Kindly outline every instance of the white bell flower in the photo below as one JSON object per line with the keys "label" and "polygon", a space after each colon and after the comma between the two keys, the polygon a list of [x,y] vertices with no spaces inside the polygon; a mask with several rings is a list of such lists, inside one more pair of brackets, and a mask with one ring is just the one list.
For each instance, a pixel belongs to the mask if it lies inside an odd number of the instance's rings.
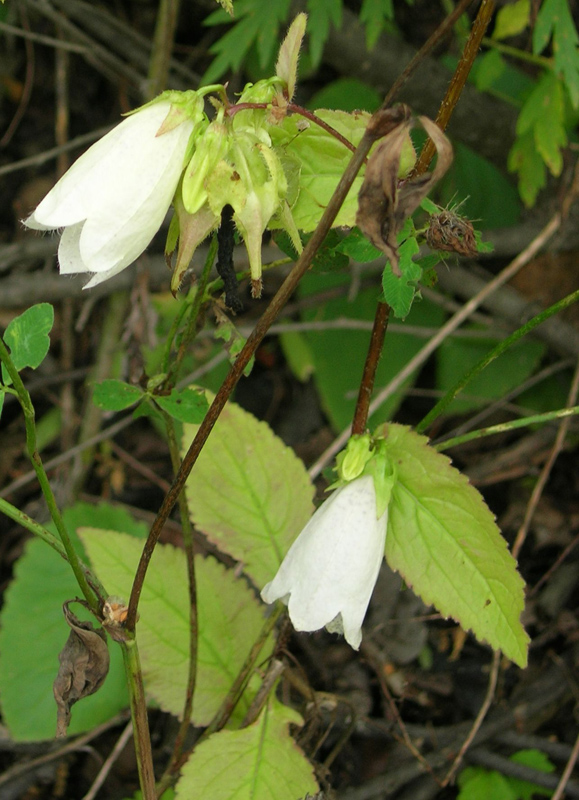
{"label": "white bell flower", "polygon": [[195,123],[186,113],[180,114],[170,100],[162,100],[146,106],[128,117],[83,154],[71,167],[24,222],[27,227],[43,231],[63,228],[58,253],[61,274],[95,273],[84,288],[90,288],[117,274],[132,263],[145,249],[162,224],[176,190],[182,172],[189,139]]}
{"label": "white bell flower", "polygon": [[266,604],[281,599],[288,604],[289,616],[297,631],[314,631],[325,627],[332,632],[343,633],[351,648],[358,649],[362,638],[361,628],[384,555],[388,509],[377,518],[377,499],[373,476],[363,475],[340,487],[320,506],[292,545],[273,580],[260,593]]}

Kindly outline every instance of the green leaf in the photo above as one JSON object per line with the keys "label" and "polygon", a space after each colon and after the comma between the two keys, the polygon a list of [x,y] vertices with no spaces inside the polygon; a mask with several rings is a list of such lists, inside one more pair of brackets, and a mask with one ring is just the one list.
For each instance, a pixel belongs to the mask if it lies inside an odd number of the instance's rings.
{"label": "green leaf", "polygon": [[[412,257],[418,253],[420,248],[415,236],[410,236],[397,248],[400,260],[399,265],[402,275],[399,277],[394,275],[389,262],[385,267],[382,278],[382,286],[385,300],[391,307],[396,317],[400,319],[405,319],[410,311],[417,289],[417,283],[422,275],[422,270],[419,264],[413,261]],[[401,232],[400,237],[404,237],[404,232]]]}
{"label": "green leaf", "polygon": [[574,108],[579,107],[579,52],[578,48],[579,38],[567,0],[545,0],[540,7],[533,33],[533,50],[535,54],[540,53],[547,45],[552,34],[555,70],[563,76]]}
{"label": "green leaf", "polygon": [[[263,607],[245,583],[211,557],[203,558],[195,558],[199,623],[199,644],[197,678],[193,710],[194,725],[206,726],[215,714],[244,662],[263,624]],[[147,692],[156,700],[162,709],[178,716],[182,715],[188,674],[189,650],[189,598],[185,552],[169,545],[157,545],[148,570],[139,605],[140,619],[138,625],[139,650]],[[81,535],[95,570],[111,594],[128,597],[143,544],[128,535],[92,528],[83,528]],[[249,702],[245,695],[234,712],[233,719],[239,721],[247,711]],[[250,682],[250,688],[255,690],[256,682]],[[267,658],[267,647],[262,657]]]}
{"label": "green leaf", "polygon": [[310,52],[312,67],[317,69],[321,60],[324,46],[329,36],[330,24],[333,24],[338,30],[341,26],[342,10],[342,0],[308,0],[307,6],[308,12],[308,30],[310,45]]}
{"label": "green leaf", "polygon": [[382,252],[377,249],[362,232],[359,228],[354,226],[338,246],[337,249],[357,262],[364,263],[370,262],[382,257]]}
{"label": "green leaf", "polygon": [[[337,185],[352,155],[351,150],[318,125],[310,122],[303,130],[298,114],[284,119],[280,126],[271,129],[272,140],[281,157],[285,150],[291,155],[298,158],[301,165],[299,172],[299,194],[292,208],[292,214],[298,229],[307,232],[314,230]],[[320,109],[315,112],[323,121],[330,125],[356,147],[359,143],[371,116],[366,112],[350,113]],[[361,169],[332,227],[354,226],[358,205],[358,193],[362,185],[364,169]]]}
{"label": "green leaf", "polygon": [[311,764],[289,734],[288,725],[303,725],[300,715],[271,698],[256,721],[243,729],[234,731],[224,730],[214,734],[196,748],[192,756],[182,769],[181,777],[176,788],[176,800],[188,800],[194,797],[222,800],[234,797],[238,800],[293,800],[318,793],[318,787]]}
{"label": "green leaf", "polygon": [[115,411],[120,411],[125,409],[136,403],[144,396],[144,392],[140,387],[128,384],[120,380],[114,379],[107,379],[94,385],[94,390],[93,397],[95,405],[103,409]]}
{"label": "green leaf", "polygon": [[528,639],[520,620],[524,604],[524,584],[490,511],[477,491],[459,471],[452,467],[449,459],[429,447],[427,439],[412,432],[405,426],[390,424],[386,432],[388,452],[398,472],[389,510],[386,556],[389,563],[427,604],[433,604],[445,617],[452,616],[466,630],[471,629],[479,640],[485,641],[522,667],[526,666]]}
{"label": "green leaf", "polygon": [[[68,563],[42,541],[34,539],[27,542],[24,554],[16,564],[14,577],[5,594],[5,602],[0,620],[0,691],[3,720],[16,742],[53,739],[56,727],[56,709],[52,687],[58,668],[58,654],[65,643],[69,632],[62,613],[62,603],[79,595],[79,589]],[[109,673],[103,686],[95,695],[85,698],[73,707],[69,735],[80,733],[106,721],[128,705],[128,698],[120,649],[111,643],[111,663]],[[146,536],[147,526],[135,522],[125,510],[103,504],[95,505],[80,503],[64,512],[64,520],[75,546],[83,551],[75,532],[78,526],[90,522],[122,530],[131,530],[135,535]]]}
{"label": "green leaf", "polygon": [[536,148],[553,175],[557,176],[561,173],[563,163],[561,150],[567,143],[567,135],[564,124],[565,118],[565,109],[562,85],[553,72],[548,71],[542,77],[527,99],[517,122],[517,134],[521,136],[528,132],[533,131]]}
{"label": "green leaf", "polygon": [[[273,577],[290,545],[309,519],[313,510],[312,499],[313,489],[304,466],[291,449],[275,436],[269,427],[233,403],[229,403],[221,414],[187,482],[186,491],[193,523],[222,551],[242,562],[246,572],[259,588]],[[193,426],[185,426],[183,446],[187,449],[198,428]]]}
{"label": "green leaf", "polygon": [[312,354],[306,338],[300,331],[287,331],[280,334],[280,345],[292,373],[300,382],[304,382],[308,381],[314,371],[314,366]]}
{"label": "green leaf", "polygon": [[514,3],[504,6],[498,10],[493,34],[493,38],[499,40],[517,35],[521,33],[528,27],[530,20],[530,0],[517,0]]}
{"label": "green leaf", "polygon": [[[290,4],[288,0],[238,0],[235,5],[236,22],[231,29],[210,47],[210,52],[216,57],[201,80],[202,85],[212,83],[230,69],[237,73],[251,46],[256,43],[261,68],[265,68],[272,58],[274,50],[280,40],[279,31],[280,26],[288,17]],[[205,20],[205,25],[220,24],[224,21],[231,21],[221,11]]]}
{"label": "green leaf", "polygon": [[467,767],[459,774],[458,781],[460,788],[457,800],[502,800],[517,800],[508,778],[495,771],[489,771],[480,767]]}
{"label": "green leaf", "polygon": [[[551,796],[554,792],[532,782],[503,775],[496,771],[477,766],[465,768],[458,776],[458,782],[460,790],[457,800],[504,800],[530,800],[538,794],[545,796]],[[510,756],[509,760],[542,772],[550,773],[556,768],[540,750],[522,750]]]}
{"label": "green leaf", "polygon": [[208,404],[204,394],[198,390],[192,387],[187,387],[181,390],[173,389],[169,395],[155,395],[154,400],[156,404],[172,417],[182,422],[189,423],[200,423],[203,419],[208,409]]}
{"label": "green leaf", "polygon": [[460,213],[470,219],[476,221],[476,226],[483,229],[505,227],[516,224],[519,220],[521,212],[521,206],[518,193],[511,179],[507,179],[496,167],[463,144],[456,142],[454,146],[454,160],[448,173],[444,176],[438,189],[439,202],[443,207],[456,205],[457,198],[465,198],[460,205]]}
{"label": "green leaf", "polygon": [[326,108],[351,112],[358,110],[362,110],[372,113],[380,107],[382,99],[379,93],[369,85],[356,78],[340,78],[327,84],[310,98],[307,107],[313,109]]}
{"label": "green leaf", "polygon": [[477,60],[477,68],[475,72],[472,76],[476,86],[480,91],[487,91],[493,88],[494,84],[498,81],[505,71],[506,63],[502,55],[497,50],[490,50]]}
{"label": "green leaf", "polygon": [[366,45],[369,52],[373,49],[382,31],[386,27],[386,23],[394,21],[394,15],[393,0],[363,0],[359,17],[361,24],[365,26],[366,30]]}
{"label": "green leaf", "polygon": [[519,192],[524,204],[528,207],[533,205],[539,192],[546,184],[546,170],[544,162],[537,150],[533,131],[529,131],[523,135],[517,138],[509,154],[508,161],[508,167],[510,171],[517,172],[519,176],[518,183]]}
{"label": "green leaf", "polygon": [[[50,339],[48,335],[52,328],[54,320],[54,309],[49,303],[41,303],[31,307],[10,322],[6,328],[3,339],[10,350],[11,358],[18,372],[26,367],[35,368],[39,366],[47,355],[50,345]],[[2,366],[2,380],[8,386],[11,382],[3,364]]]}
{"label": "green leaf", "polygon": [[[523,383],[534,372],[545,352],[546,346],[537,340],[527,339],[512,347],[491,363],[469,383],[465,390],[468,397],[458,396],[449,407],[446,413],[464,413],[498,399]],[[461,337],[446,340],[437,351],[437,388],[444,392],[451,388],[497,344],[497,340],[476,338],[470,339]]]}
{"label": "green leaf", "polygon": [[[508,759],[513,762],[548,774],[555,771],[555,767],[548,758],[542,751],[535,749],[528,749],[516,752]],[[533,782],[519,779],[510,776],[508,779],[518,799],[523,800],[533,800],[536,794],[551,797],[554,792]]]}

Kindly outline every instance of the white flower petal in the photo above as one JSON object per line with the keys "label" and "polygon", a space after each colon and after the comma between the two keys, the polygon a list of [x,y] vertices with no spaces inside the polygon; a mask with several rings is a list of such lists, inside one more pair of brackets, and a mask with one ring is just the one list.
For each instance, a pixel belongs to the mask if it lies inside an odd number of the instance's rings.
{"label": "white flower petal", "polygon": [[[34,212],[24,223],[28,226],[41,225],[43,229],[54,229],[67,226],[86,219],[92,208],[101,203],[101,198],[111,194],[111,183],[115,186],[125,182],[128,174],[138,168],[142,143],[153,138],[169,112],[169,103],[161,102],[144,109],[127,118],[87,150],[70,168],[41,202]],[[141,163],[139,168],[146,169],[146,165]]]}
{"label": "white flower petal", "polygon": [[81,222],[65,228],[61,236],[58,252],[59,269],[61,274],[72,274],[89,271],[83,263],[81,258],[79,245],[81,233],[84,223]]}
{"label": "white flower petal", "polygon": [[340,626],[339,614],[346,639],[357,650],[361,640],[361,627],[378,574],[384,553],[387,522],[387,513],[376,520],[376,497],[373,480],[370,476],[363,476],[336,490],[318,509],[289,550],[276,576],[262,591],[262,598],[269,603],[289,595],[288,609],[294,628],[301,631],[313,631],[328,625]]}
{"label": "white flower petal", "polygon": [[122,260],[131,263],[143,252],[161,225],[169,208],[183,168],[183,156],[192,127],[191,123],[186,122],[158,138],[151,138],[147,151],[142,151],[143,162],[138,169],[138,175],[117,188],[116,192],[107,195],[102,204],[92,209],[84,228],[80,244],[83,261],[91,271],[98,272],[108,269],[112,263]]}
{"label": "white flower petal", "polygon": [[48,194],[24,224],[31,228],[43,230],[65,227],[59,249],[60,271],[65,274],[87,272],[96,273],[87,286],[94,286],[119,272],[134,261],[145,249],[162,224],[172,200],[182,171],[185,154],[194,123],[187,118],[164,133],[157,135],[171,109],[171,103],[164,101],[145,108],[130,116],[82,155]]}

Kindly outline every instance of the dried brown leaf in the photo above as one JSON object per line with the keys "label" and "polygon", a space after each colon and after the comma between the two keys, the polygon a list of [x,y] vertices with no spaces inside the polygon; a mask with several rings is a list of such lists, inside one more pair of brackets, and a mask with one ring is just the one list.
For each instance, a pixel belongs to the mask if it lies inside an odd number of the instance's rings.
{"label": "dried brown leaf", "polygon": [[427,173],[400,182],[398,177],[402,148],[414,121],[405,117],[395,127],[383,137],[370,157],[366,168],[365,177],[359,193],[359,205],[356,221],[358,226],[376,247],[388,256],[394,275],[400,276],[397,242],[397,238],[406,218],[412,214],[437,181],[445,174],[453,159],[451,143],[437,125],[425,116],[418,119],[436,146],[438,157],[433,173]]}
{"label": "dried brown leaf", "polygon": [[72,705],[79,700],[96,692],[104,682],[109,669],[109,653],[106,641],[106,635],[102,629],[95,630],[91,622],[79,620],[68,607],[70,602],[80,602],[85,605],[84,601],[65,601],[63,608],[65,619],[71,630],[67,642],[59,655],[60,667],[53,685],[54,696],[57,704],[57,738],[65,737],[70,720]]}

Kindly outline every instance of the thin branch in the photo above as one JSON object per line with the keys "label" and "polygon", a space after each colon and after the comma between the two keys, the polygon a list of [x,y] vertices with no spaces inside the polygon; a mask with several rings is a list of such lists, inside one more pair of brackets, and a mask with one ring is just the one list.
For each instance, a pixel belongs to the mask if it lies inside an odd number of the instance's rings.
{"label": "thin branch", "polygon": [[483,722],[489,710],[494,698],[498,678],[501,655],[499,651],[494,651],[487,691],[485,698],[469,733],[462,745],[452,765],[442,783],[442,788],[451,782],[460,766],[464,756],[471,745]]}

